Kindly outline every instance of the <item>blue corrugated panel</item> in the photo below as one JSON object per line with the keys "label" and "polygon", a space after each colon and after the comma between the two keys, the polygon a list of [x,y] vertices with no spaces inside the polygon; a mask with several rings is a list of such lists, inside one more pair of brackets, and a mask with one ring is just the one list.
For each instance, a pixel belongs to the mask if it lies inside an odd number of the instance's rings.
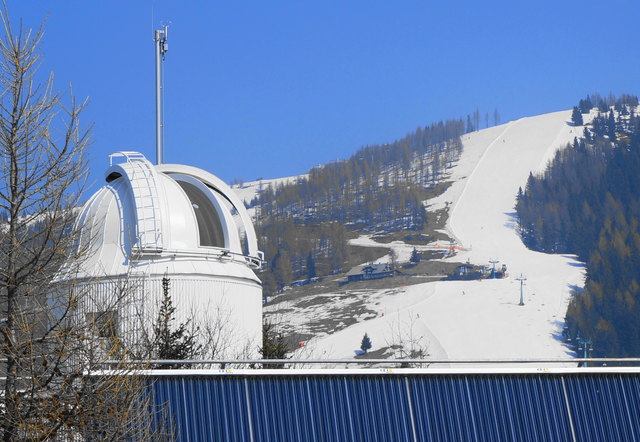
{"label": "blue corrugated panel", "polygon": [[315,411],[314,427],[315,431],[314,440],[349,440],[352,436],[352,431],[349,425],[349,414],[346,406],[347,402],[347,392],[344,386],[344,379],[341,377],[327,377],[317,378],[307,377],[306,382],[309,394],[308,399],[309,407]]}
{"label": "blue corrugated panel", "polygon": [[440,376],[431,377],[409,377],[410,392],[415,415],[417,436],[419,440],[449,441],[476,440],[473,415],[470,405],[464,377]]}
{"label": "blue corrugated panel", "polygon": [[210,377],[181,376],[183,377],[157,377],[153,384],[153,388],[159,408],[165,408],[168,422],[159,422],[160,425],[172,427],[178,440],[189,441],[247,441],[251,440],[248,422],[248,411],[243,378],[214,376]]}
{"label": "blue corrugated panel", "polygon": [[382,378],[378,376],[339,377],[319,376],[321,377],[285,376],[260,379],[248,378],[253,428],[256,440],[291,441],[331,441],[362,440],[373,441],[408,440],[412,438],[410,413],[405,384],[402,378]]}
{"label": "blue corrugated panel", "polygon": [[568,398],[571,408],[577,439],[581,441],[635,441],[640,439],[640,415],[639,411],[640,389],[638,375],[614,374],[601,375],[581,376],[574,375],[567,376],[565,380]]}
{"label": "blue corrugated panel", "polygon": [[169,424],[158,419],[159,424],[174,426],[177,440],[188,441],[412,441],[563,441],[640,440],[640,375],[636,374],[467,374],[337,375],[169,376],[157,377],[152,385],[158,407],[166,406]]}
{"label": "blue corrugated panel", "polygon": [[417,376],[409,378],[410,390],[414,405],[417,434],[420,440],[446,441],[477,440],[557,441],[571,439],[571,428],[560,377],[530,375],[526,376],[489,375],[446,376]]}
{"label": "blue corrugated panel", "polygon": [[561,378],[552,376],[524,375],[503,375],[501,376],[465,376],[464,381],[468,390],[468,394],[476,428],[475,438],[482,440],[553,441],[572,440],[569,416],[564,396]]}
{"label": "blue corrugated panel", "polygon": [[276,377],[269,377],[258,380],[254,379],[247,379],[255,440],[314,440],[313,416],[307,404],[307,390],[304,378]]}
{"label": "blue corrugated panel", "polygon": [[412,415],[407,393],[406,384],[403,377],[362,376],[364,377],[348,377],[344,378],[346,394],[348,395],[348,409],[353,430],[354,440],[377,441],[401,441],[413,439],[413,434],[411,421]]}

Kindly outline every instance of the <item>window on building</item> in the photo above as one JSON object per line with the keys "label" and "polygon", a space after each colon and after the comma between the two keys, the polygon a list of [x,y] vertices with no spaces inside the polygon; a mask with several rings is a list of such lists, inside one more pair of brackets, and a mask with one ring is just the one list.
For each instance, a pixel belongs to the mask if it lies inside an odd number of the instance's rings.
{"label": "window on building", "polygon": [[176,181],[185,192],[190,201],[196,217],[199,233],[199,242],[201,246],[210,247],[225,247],[223,227],[218,213],[209,196],[193,184],[183,181]]}

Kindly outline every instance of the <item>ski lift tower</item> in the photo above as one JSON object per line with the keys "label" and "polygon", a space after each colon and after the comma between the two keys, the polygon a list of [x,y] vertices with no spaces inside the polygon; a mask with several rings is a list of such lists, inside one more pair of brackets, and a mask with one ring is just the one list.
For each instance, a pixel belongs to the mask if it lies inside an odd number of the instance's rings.
{"label": "ski lift tower", "polygon": [[154,39],[156,47],[155,56],[156,97],[156,164],[159,165],[163,163],[163,105],[162,101],[163,97],[163,64],[168,47],[167,41],[168,27],[166,24],[163,29],[154,31]]}
{"label": "ski lift tower", "polygon": [[[586,359],[590,357],[591,353],[593,350],[593,344],[590,339],[581,337],[578,335],[577,339],[578,345],[578,349],[577,347],[578,352],[582,351],[583,353],[582,357]],[[583,367],[587,367],[587,362],[585,361],[580,365]]]}
{"label": "ski lift tower", "polygon": [[521,274],[519,278],[514,278],[518,281],[520,281],[520,300],[519,304],[520,306],[524,306],[523,293],[523,289],[524,281],[526,281],[528,279]]}
{"label": "ski lift tower", "polygon": [[491,260],[489,261],[492,265],[492,267],[491,278],[494,279],[496,278],[496,264],[500,262],[499,260]]}

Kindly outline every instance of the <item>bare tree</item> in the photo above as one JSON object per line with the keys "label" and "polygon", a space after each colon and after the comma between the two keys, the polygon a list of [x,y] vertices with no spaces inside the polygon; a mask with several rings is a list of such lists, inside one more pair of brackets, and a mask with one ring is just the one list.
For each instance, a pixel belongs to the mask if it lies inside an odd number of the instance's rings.
{"label": "bare tree", "polygon": [[53,74],[41,84],[36,78],[41,59],[39,51],[44,29],[24,29],[21,22],[15,31],[10,22],[6,6],[0,12],[4,34],[0,39],[0,192],[0,247],[0,434],[3,440],[39,440],[83,437],[93,439],[141,438],[151,430],[143,379],[131,375],[125,362],[118,367],[120,376],[92,375],[106,358],[123,358],[126,354],[115,333],[116,307],[126,292],[126,285],[114,291],[110,307],[88,317],[78,306],[87,305],[88,286],[72,277],[91,245],[89,241],[80,242],[75,216],[87,169],[85,150],[90,142],[91,128],[82,128],[79,119],[86,105],[75,101],[71,92],[66,99],[53,91]]}
{"label": "bare tree", "polygon": [[398,262],[399,256],[397,250],[392,248],[389,252],[389,262],[388,260],[389,266],[389,270],[394,271],[395,271],[398,266]]}
{"label": "bare tree", "polygon": [[480,111],[477,107],[473,114],[473,119],[475,131],[481,130],[480,129]]}
{"label": "bare tree", "polygon": [[[424,336],[420,334],[417,329],[416,317],[410,310],[406,315],[406,319],[402,322],[400,312],[398,312],[398,319],[392,322],[389,327],[389,332],[385,338],[386,343],[394,352],[394,358],[399,359],[425,359],[429,354],[428,349],[428,345]],[[428,366],[428,362],[424,364],[416,364],[415,366],[419,367]]]}
{"label": "bare tree", "polygon": [[[240,358],[242,355],[232,349],[235,345],[237,347],[235,340],[233,326],[230,320],[232,313],[230,309],[226,309],[221,303],[212,303],[207,308],[210,317],[206,321],[198,320],[203,345],[200,351],[200,355],[203,359]],[[190,317],[196,317],[196,313],[192,312]],[[196,320],[192,322],[196,325]]]}

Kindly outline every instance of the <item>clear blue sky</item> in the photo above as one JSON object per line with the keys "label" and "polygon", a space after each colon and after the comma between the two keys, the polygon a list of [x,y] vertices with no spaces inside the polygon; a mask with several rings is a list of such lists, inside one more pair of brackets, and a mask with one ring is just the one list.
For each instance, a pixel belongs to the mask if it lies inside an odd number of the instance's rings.
{"label": "clear blue sky", "polygon": [[247,180],[300,174],[316,164],[347,157],[362,145],[393,141],[422,124],[464,116],[478,107],[482,113],[498,108],[502,121],[569,108],[589,92],[640,94],[640,59],[638,45],[639,1],[459,1],[292,1],[136,1],[7,0],[13,21],[21,17],[26,26],[35,27],[47,16],[43,70],[55,72],[57,88],[64,90],[70,80],[77,97],[91,99],[84,120],[95,124],[91,158],[93,188],[100,184],[110,151],[139,150],[155,161],[154,45],[151,30],[170,21],[169,48],[165,64],[165,161],[200,166],[227,181],[239,176]]}

